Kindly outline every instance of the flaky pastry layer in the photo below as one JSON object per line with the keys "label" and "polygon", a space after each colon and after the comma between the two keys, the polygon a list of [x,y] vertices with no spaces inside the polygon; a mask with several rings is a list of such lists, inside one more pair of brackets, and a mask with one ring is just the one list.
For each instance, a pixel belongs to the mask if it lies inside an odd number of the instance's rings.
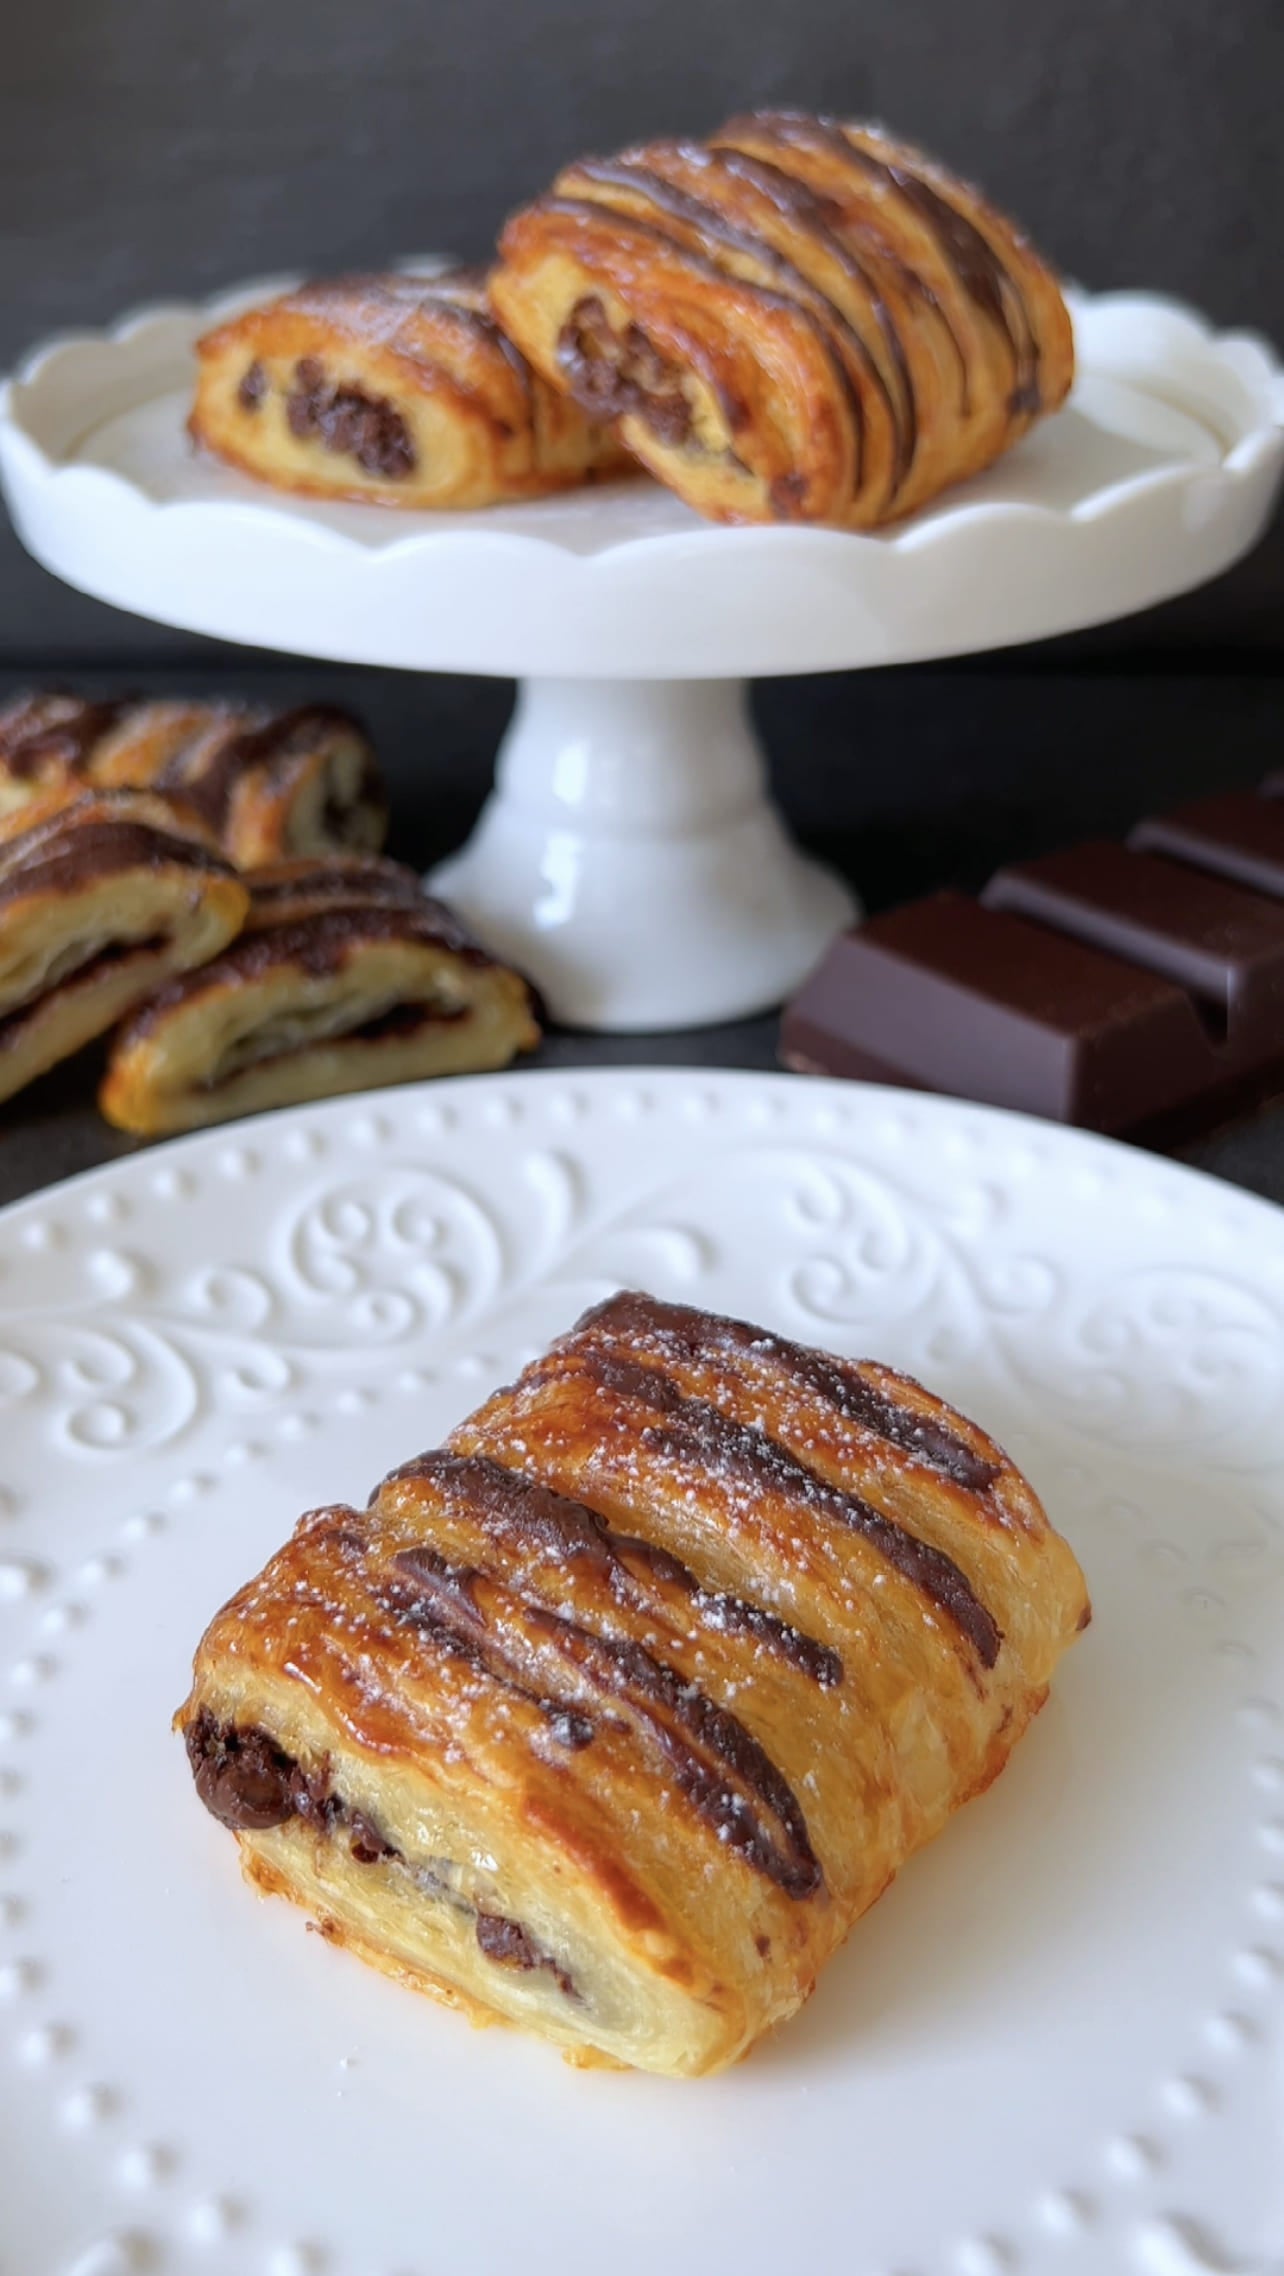
{"label": "flaky pastry layer", "polygon": [[460,270],[432,277],[393,273],[319,280],[231,320],[200,341],[197,393],[189,426],[195,439],[241,469],[281,489],[411,508],[473,508],[544,494],[633,464],[615,439],[536,373],[497,322],[480,275]]}
{"label": "flaky pastry layer", "polygon": [[307,706],[279,712],[247,704],[127,699],[97,702],[60,693],[38,692],[18,698],[0,713],[0,818],[53,791],[68,794],[82,788],[147,790],[167,799],[182,826],[207,834],[238,866],[251,868],[280,859],[343,850],[378,852],[386,829],[386,796],[371,746],[355,720],[330,706]]}
{"label": "flaky pastry layer", "polygon": [[497,312],[537,369],[594,417],[613,421],[629,449],[693,508],[718,520],[823,522],[858,530],[897,520],[989,463],[1066,397],[1074,368],[1070,321],[1054,276],[1018,229],[969,186],[881,130],[783,111],[739,118],[703,143],[657,142],[569,166],[547,195],[509,220],[490,289]]}
{"label": "flaky pastry layer", "polygon": [[248,890],[228,864],[196,839],[178,832],[173,814],[160,799],[123,790],[64,798],[56,793],[0,819],[0,1100],[6,1099],[103,1032],[172,976],[217,954],[239,929],[250,903]]}
{"label": "flaky pastry layer", "polygon": [[116,1038],[98,1100],[105,1117],[116,1126],[150,1136],[173,1133],[268,1108],[444,1074],[497,1069],[537,1043],[540,1033],[529,984],[483,952],[444,906],[425,897],[414,873],[389,861],[351,856],[271,865],[252,874],[250,911],[242,936],[206,967],[163,989],[141,1007]]}
{"label": "flaky pastry layer", "polygon": [[209,1626],[180,1718],[201,1799],[236,1834],[251,1879],[304,1905],[328,1935],[412,1986],[540,2032],[573,2058],[691,2077],[724,2067],[798,2008],[854,1922],[958,1806],[990,1784],[1045,1697],[1056,1660],[1090,1617],[1082,1573],[1028,1485],[990,1438],[918,1385],[876,1364],[844,1361],[718,1316],[625,1293],[600,1306],[434,1451],[389,1474],[364,1510],[321,1508]]}

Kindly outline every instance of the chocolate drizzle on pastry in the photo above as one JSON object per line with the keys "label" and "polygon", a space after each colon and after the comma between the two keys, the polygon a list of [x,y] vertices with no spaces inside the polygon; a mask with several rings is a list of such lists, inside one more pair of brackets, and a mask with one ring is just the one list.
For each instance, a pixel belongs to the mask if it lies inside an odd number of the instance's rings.
{"label": "chocolate drizzle on pastry", "polygon": [[791,142],[820,142],[845,165],[894,190],[911,206],[932,232],[945,259],[976,307],[1003,333],[1014,355],[1017,377],[1009,405],[1014,413],[1035,413],[1040,407],[1038,339],[1016,277],[974,223],[939,191],[923,172],[880,156],[855,136],[863,132],[872,140],[876,130],[847,129],[838,120],[764,110],[731,122],[723,132],[731,139],[744,130],[778,135],[786,150]]}
{"label": "chocolate drizzle on pastry", "polygon": [[379,1607],[401,1624],[409,1624],[431,1645],[468,1664],[477,1674],[537,1708],[554,1742],[576,1753],[591,1744],[596,1734],[594,1721],[570,1702],[525,1679],[522,1667],[490,1627],[476,1597],[475,1582],[482,1577],[471,1568],[455,1564],[423,1546],[396,1554],[393,1575],[371,1580],[371,1593]]}
{"label": "chocolate drizzle on pastry", "polygon": [[624,1601],[657,1606],[655,1584],[683,1596],[699,1620],[723,1633],[748,1635],[827,1689],[842,1682],[841,1655],[763,1608],[728,1592],[704,1588],[686,1565],[654,1543],[614,1530],[601,1514],[528,1476],[481,1456],[461,1456],[438,1450],[421,1455],[390,1474],[383,1487],[420,1479],[440,1492],[449,1506],[460,1505],[502,1553],[531,1552],[562,1564],[585,1565]]}
{"label": "chocolate drizzle on pastry", "polygon": [[[797,1799],[777,1768],[740,1720],[630,1637],[594,1631],[524,1595],[520,1600],[524,1627],[547,1645],[602,1712],[625,1707],[640,1735],[664,1757],[682,1792],[723,1843],[796,1899],[813,1895],[823,1880]],[[422,1594],[411,1609],[420,1626],[479,1654],[478,1665],[497,1666],[508,1682],[515,1663],[520,1680],[528,1661],[501,1619],[490,1619],[480,1600],[481,1574],[419,1547],[396,1553],[392,1563]],[[381,1602],[398,1601],[379,1587]]]}
{"label": "chocolate drizzle on pastry", "polygon": [[736,1421],[708,1401],[687,1395],[668,1375],[609,1349],[590,1345],[578,1353],[578,1363],[593,1382],[614,1395],[651,1411],[660,1419],[639,1426],[641,1443],[683,1462],[693,1462],[742,1479],[749,1487],[805,1501],[810,1512],[860,1534],[887,1562],[943,1611],[972,1645],[984,1669],[995,1666],[1002,1638],[992,1615],[977,1598],[966,1576],[944,1552],[921,1540],[854,1493],[833,1486],[762,1429]]}
{"label": "chocolate drizzle on pastry", "polygon": [[0,712],[0,807],[16,808],[40,790],[148,791],[172,803],[178,820],[197,818],[240,866],[256,867],[287,851],[322,853],[351,846],[372,851],[382,840],[385,801],[377,764],[357,721],[338,709],[320,704],[274,713],[249,705],[138,700],[96,702],[73,696],[39,694],[21,699]]}
{"label": "chocolate drizzle on pastry", "polygon": [[141,868],[156,870],[178,864],[190,870],[222,877],[232,874],[227,864],[193,841],[137,820],[107,816],[81,821],[74,803],[51,819],[0,845],[0,906],[37,894],[71,895],[96,879]]}
{"label": "chocolate drizzle on pastry", "polygon": [[125,699],[88,702],[76,696],[56,694],[33,694],[20,698],[0,714],[0,768],[19,781],[35,781],[47,768],[80,776],[96,744],[111,730],[129,706]]}
{"label": "chocolate drizzle on pastry", "polygon": [[624,1291],[585,1312],[573,1333],[595,1330],[645,1346],[648,1352],[680,1362],[761,1361],[820,1397],[842,1417],[928,1464],[968,1492],[984,1492],[999,1476],[998,1464],[976,1453],[960,1435],[937,1417],[895,1400],[832,1354],[800,1345],[736,1319],[662,1301],[637,1291]]}
{"label": "chocolate drizzle on pastry", "polygon": [[[712,192],[720,176],[745,183],[766,199],[791,227],[807,232],[865,296],[898,384],[890,388],[858,327],[821,284],[758,229],[733,219],[713,195],[704,197],[666,178],[654,165],[628,159],[578,161],[574,172],[586,181],[639,194],[661,215],[688,228],[704,251],[743,254],[761,267],[772,280],[772,288],[819,312],[885,403],[897,437],[896,486],[912,460],[916,429],[913,386],[904,351],[885,302],[867,268],[824,222],[818,201],[780,169],[762,165],[742,153],[679,143],[671,148],[674,162],[701,175]],[[860,437],[864,424],[859,394],[853,387],[848,394]],[[655,157],[668,158],[668,146],[661,146]]]}
{"label": "chocolate drizzle on pastry", "polygon": [[[305,706],[265,717],[227,712],[211,726],[203,723],[173,752],[155,778],[154,788],[163,795],[178,796],[217,833],[224,830],[237,788],[248,775],[261,771],[268,775],[313,752],[330,737],[352,733],[353,723],[344,712],[325,706]],[[366,754],[359,796],[377,795],[378,781],[370,754]]]}
{"label": "chocolate drizzle on pastry", "polygon": [[657,141],[566,166],[548,193],[510,218],[489,290],[501,319],[547,378],[561,378],[583,408],[619,423],[640,460],[697,510],[726,521],[800,520],[869,529],[909,512],[992,463],[1036,417],[1063,401],[1074,373],[1071,320],[1052,273],[1017,229],[964,182],[878,131],[802,114],[767,111],[734,119],[703,142]]}

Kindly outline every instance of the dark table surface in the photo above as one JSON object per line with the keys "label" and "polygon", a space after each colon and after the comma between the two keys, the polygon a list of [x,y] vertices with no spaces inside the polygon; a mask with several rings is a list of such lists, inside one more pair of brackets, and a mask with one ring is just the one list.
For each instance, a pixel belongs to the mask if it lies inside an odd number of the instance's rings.
{"label": "dark table surface", "polygon": [[[1230,660],[1203,659],[1197,670],[1149,669],[1143,659],[1105,670],[1082,668],[1062,647],[1036,663],[1022,657],[941,668],[767,683],[756,694],[780,802],[802,842],[850,874],[874,909],[946,883],[975,889],[997,864],[1085,836],[1122,832],[1137,816],[1213,788],[1252,784],[1284,759],[1284,677]],[[393,802],[392,853],[422,865],[458,844],[477,813],[512,693],[504,685],[297,665],[211,647],[184,667],[0,672],[0,699],[35,679],[95,691],[243,693],[287,704],[308,698],[350,703],[367,716],[389,775]],[[0,1203],[134,1150],[139,1143],[112,1131],[94,1112],[94,1056],[87,1053],[0,1109]],[[686,1033],[620,1037],[554,1033],[529,1064],[566,1067],[655,1064],[766,1068],[774,1066],[778,1019],[773,1015]],[[1283,1103],[1183,1149],[1184,1160],[1278,1202],[1284,1202]]]}

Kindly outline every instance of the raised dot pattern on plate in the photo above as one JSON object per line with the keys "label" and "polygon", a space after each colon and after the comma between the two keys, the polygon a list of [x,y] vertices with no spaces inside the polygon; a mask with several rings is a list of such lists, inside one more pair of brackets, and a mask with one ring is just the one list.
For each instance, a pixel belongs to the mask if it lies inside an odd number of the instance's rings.
{"label": "raised dot pattern on plate", "polygon": [[[1231,1211],[1210,1298],[1207,1257],[1191,1261],[1200,1303],[1158,1301],[1129,1244],[1141,1181],[1181,1174],[1111,1159],[1118,1254],[1078,1254],[1073,1224],[1055,1235],[1067,1311],[1052,1310],[1032,1238],[1054,1191],[1069,1214],[1060,1137],[1042,1133],[984,1157],[1001,1196],[953,1213],[940,1181],[975,1179],[983,1124],[954,1129],[932,1101],[892,1112],[857,1093],[647,1077],[620,1113],[615,1085],[461,1087],[450,1101],[398,1099],[374,1119],[331,1111],[258,1139],[189,1149],[181,1171],[139,1161],[114,1171],[125,1206],[86,1211],[98,1242],[125,1227],[149,1315],[165,1348],[189,1386],[127,1467],[105,1446],[65,1450],[95,1481],[31,1546],[33,1499],[7,1477],[6,1564],[40,1576],[0,1595],[8,1674],[34,1695],[0,1720],[15,1760],[46,1747],[44,1685],[57,1708],[92,1625],[126,1633],[134,1593],[195,1529],[225,1523],[226,1495],[255,1492],[251,1473],[333,1431],[363,1430],[371,1401],[396,1401],[378,1427],[401,1432],[415,1396],[454,1382],[461,1403],[610,1284],[659,1276],[667,1292],[717,1300],[723,1273],[743,1274],[745,1255],[785,1327],[912,1363],[920,1349],[973,1406],[981,1377],[1018,1429],[1038,1424],[1058,1493],[1120,1539],[1144,1533],[1160,1500],[1147,1467],[1161,1438],[1162,1398],[1150,1418],[1145,1339],[1154,1329],[1167,1359],[1182,1336],[1265,1343],[1271,1319],[1252,1277],[1262,1226]],[[1231,1706],[1242,1692],[1235,1789],[1261,1843],[1238,1934],[1202,1983],[1186,2037],[1157,2050],[1149,2095],[1116,2132],[1068,2141],[1057,2163],[995,2192],[967,2224],[944,2213],[933,2249],[914,2255],[915,2276],[1005,2276],[1050,2267],[1091,2233],[1108,2257],[1125,2220],[1160,2185],[1181,2206],[1186,2141],[1239,2107],[1227,2081],[1276,2041],[1280,1993],[1281,1722],[1268,1626],[1256,1615],[1279,1567],[1271,1415],[1259,1400],[1248,1438],[1263,1456],[1251,1479],[1268,1531],[1237,1518],[1226,1542],[1255,1541],[1252,1557],[1219,1559],[1216,1588],[1205,1591],[1180,1553],[1144,1581],[1206,1655],[1230,1643],[1254,1658],[1219,1677]],[[102,2252],[143,2252],[184,2275],[230,2238],[242,2267],[361,2276],[324,2233],[300,2237],[245,2173],[222,2173],[179,2121],[170,2140],[144,2131],[134,2076],[109,2066],[64,2000],[23,1877],[23,1830],[40,1778],[6,1793],[0,1904],[1,2033],[64,2137],[70,2186],[145,2197],[147,2231],[115,2228],[103,2198]],[[1183,1422],[1182,1463],[1206,1463],[1233,1502],[1250,1475],[1221,1418],[1216,1370]],[[77,1245],[60,1230],[26,1252],[63,1296],[51,1382],[93,1311],[95,1285],[77,1282]],[[188,1250],[215,1209],[232,1228],[230,1313],[196,1306]],[[299,1362],[289,1386],[253,1392],[255,1341],[262,1327]],[[1116,1406],[1092,1390],[1103,1347],[1147,1427],[1118,1438]],[[392,1331],[378,1350],[353,1337],[353,1299],[406,1300],[369,1318]],[[8,1407],[46,1466],[50,1398]],[[1191,1219],[1165,1205],[1156,1218],[1164,1248]],[[1165,1520],[1177,1553],[1194,1539],[1188,1514]],[[1085,1212],[1105,1207],[1095,1166],[1078,1199]],[[1050,1397],[1043,1371],[1054,1357],[1070,1395]],[[488,1145],[506,1161],[504,1191],[486,1166]],[[387,2259],[422,2274],[411,2250]]]}

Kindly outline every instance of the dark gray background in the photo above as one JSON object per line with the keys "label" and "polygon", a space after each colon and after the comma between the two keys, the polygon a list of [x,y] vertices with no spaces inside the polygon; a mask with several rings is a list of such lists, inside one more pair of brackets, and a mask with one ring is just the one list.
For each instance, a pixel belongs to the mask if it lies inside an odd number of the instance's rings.
{"label": "dark gray background", "polygon": [[[29,0],[7,0],[0,86],[0,361],[51,329],[101,321],[151,296],[203,294],[249,275],[296,267],[342,268],[431,247],[483,254],[504,214],[577,152],[664,130],[700,130],[748,103],[784,100],[884,118],[978,178],[1021,217],[1067,272],[1096,287],[1148,285],[1193,299],[1222,324],[1254,324],[1284,341],[1284,134],[1284,9],[1278,0],[829,0],[291,0]],[[63,592],[25,561],[7,531],[0,552],[0,657],[194,654],[198,646]],[[1178,643],[1277,651],[1284,636],[1284,532],[1277,531],[1253,560],[1214,588],[1125,629],[1076,642],[1074,654]]]}
{"label": "dark gray background", "polygon": [[[1283,4],[1275,0],[652,0],[109,0],[7,0],[0,78],[0,362],[50,330],[100,322],[149,297],[198,295],[271,270],[348,268],[427,248],[482,255],[509,206],[542,187],[565,157],[659,130],[697,130],[754,101],[790,101],[882,117],[974,175],[1008,203],[1068,273],[1095,287],[1148,285],[1193,300],[1221,324],[1258,326],[1284,344]],[[800,839],[849,872],[876,908],[946,881],[974,887],[1000,862],[1100,831],[1217,784],[1253,783],[1284,757],[1284,521],[1264,545],[1219,584],[1128,623],[965,665],[765,683],[756,696],[779,796]],[[87,689],[234,691],[288,703],[311,697],[350,703],[368,718],[392,781],[394,852],[423,863],[457,845],[477,813],[512,696],[507,684],[322,667],[167,632],[68,592],[27,560],[0,520],[0,698],[42,676]],[[91,1071],[76,1062],[0,1113],[0,1199],[129,1146],[93,1115]],[[554,1038],[545,1050],[559,1064],[618,1058],[770,1064],[775,1024],[766,1020],[686,1038]],[[1284,1107],[1204,1143],[1196,1158],[1229,1177],[1284,1199]]]}

